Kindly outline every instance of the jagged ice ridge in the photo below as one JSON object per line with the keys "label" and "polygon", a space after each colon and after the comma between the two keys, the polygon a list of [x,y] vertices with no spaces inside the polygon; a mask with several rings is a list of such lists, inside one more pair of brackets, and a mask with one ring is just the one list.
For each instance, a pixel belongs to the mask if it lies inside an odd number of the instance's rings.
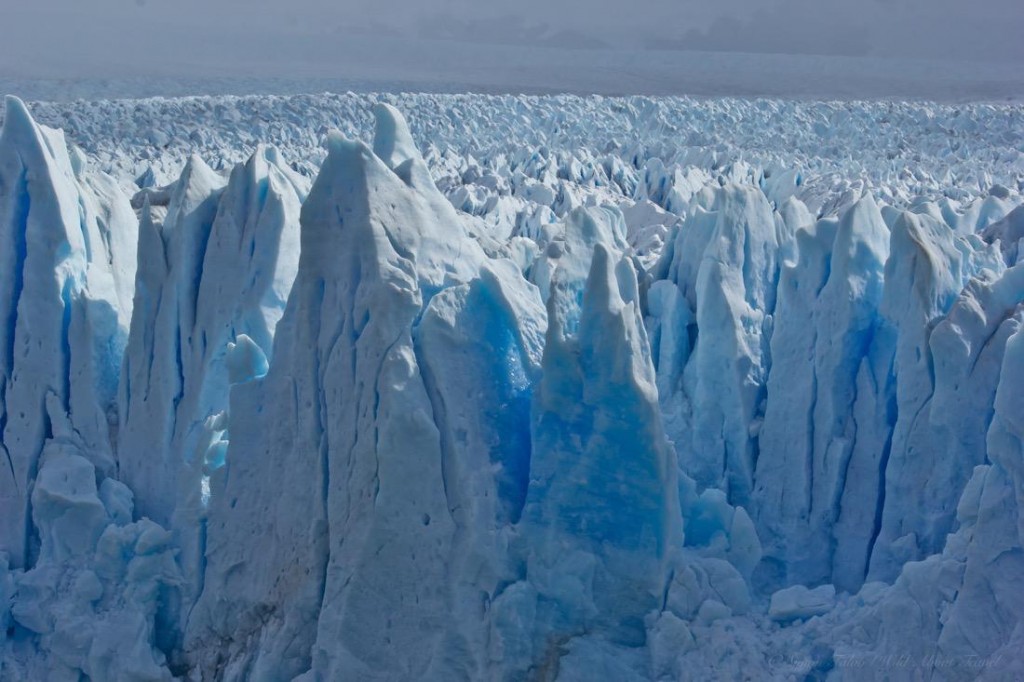
{"label": "jagged ice ridge", "polygon": [[[108,134],[127,121],[123,103],[84,104],[71,115],[86,151],[33,120],[23,102],[8,98],[0,144],[0,626],[0,679],[168,680],[497,679],[1003,679],[1024,673],[1024,292],[1021,132],[1009,107],[853,106],[634,99],[398,97],[425,118],[412,129],[387,97],[339,98],[349,135],[312,133],[300,126],[281,133],[285,151],[252,142],[243,126],[194,124],[191,143],[152,124],[145,154]],[[922,150],[911,160],[841,136],[870,126],[884,110]],[[138,104],[158,122],[184,110],[236,111],[265,102],[199,99]],[[766,111],[813,131],[744,154]],[[718,114],[735,125],[717,150],[693,136]],[[373,145],[358,141],[356,127],[372,104]],[[217,171],[185,148],[218,149]],[[639,136],[633,143],[599,141],[614,129]],[[835,147],[815,156],[813,141],[835,136]],[[531,124],[562,107],[551,128]],[[270,98],[269,106],[288,109],[304,102]]]}

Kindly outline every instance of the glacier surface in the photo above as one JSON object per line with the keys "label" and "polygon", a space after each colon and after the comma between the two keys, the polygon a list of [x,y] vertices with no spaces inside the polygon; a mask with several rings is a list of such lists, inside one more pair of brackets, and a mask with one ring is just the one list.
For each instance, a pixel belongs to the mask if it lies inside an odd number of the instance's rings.
{"label": "glacier surface", "polygon": [[215,98],[34,104],[8,97],[0,141],[0,441],[0,680],[676,680],[680,679],[1003,680],[1024,674],[1024,534],[1024,132],[1016,106],[663,99],[348,94],[301,97]]}

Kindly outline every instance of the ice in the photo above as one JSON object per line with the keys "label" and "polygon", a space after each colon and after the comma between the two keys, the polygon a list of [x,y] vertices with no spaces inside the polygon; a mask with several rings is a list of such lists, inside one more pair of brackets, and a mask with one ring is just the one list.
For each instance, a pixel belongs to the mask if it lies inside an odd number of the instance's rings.
{"label": "ice", "polygon": [[[626,250],[626,224],[623,216],[617,208],[610,206],[603,206],[596,208],[576,208],[554,226],[549,240],[540,240],[545,249],[530,266],[530,280],[539,287],[542,300],[550,301],[552,281],[558,278],[564,287],[574,292],[569,298],[568,304],[575,313],[590,270],[592,254],[598,243],[620,254]],[[577,324],[574,319],[569,325]]]}
{"label": "ice", "polygon": [[835,588],[831,585],[823,585],[810,590],[802,585],[797,585],[772,593],[768,614],[771,619],[782,622],[786,622],[797,619],[804,619],[826,613],[834,606],[835,596]]}
{"label": "ice", "polygon": [[[94,164],[134,188],[136,178],[151,169],[159,185],[176,178],[189,155],[196,153],[218,168],[244,162],[259,142],[271,141],[307,178],[315,175],[324,154],[322,143],[325,131],[338,127],[347,137],[368,139],[373,125],[372,108],[379,102],[391,103],[406,113],[433,175],[446,195],[469,183],[475,191],[487,188],[464,174],[475,166],[483,179],[499,178],[508,183],[512,198],[524,198],[527,184],[539,193],[537,203],[552,207],[562,186],[578,186],[578,181],[558,180],[559,164],[548,163],[557,155],[574,159],[592,175],[588,180],[606,192],[632,199],[648,159],[659,158],[669,176],[677,166],[683,175],[727,175],[733,163],[742,158],[750,167],[749,181],[761,184],[761,168],[770,170],[765,183],[795,169],[802,179],[794,195],[816,215],[833,213],[834,196],[855,185],[872,190],[880,202],[902,207],[922,198],[933,202],[952,201],[960,212],[978,198],[961,222],[976,230],[983,203],[996,213],[1013,208],[1013,192],[1019,193],[1020,152],[1013,145],[1019,134],[1020,105],[966,102],[955,104],[888,101],[832,102],[809,100],[715,99],[684,97],[541,97],[420,94],[341,94],[168,98],[34,103],[33,112],[42,123],[70,131]],[[147,139],[153,128],[166,131],[171,143],[158,152]],[[987,196],[995,184],[1011,190],[1010,200]],[[486,197],[505,196],[500,182]]]}
{"label": "ice", "polygon": [[[14,568],[30,567],[38,550],[38,538],[30,534],[31,485],[39,466],[39,459],[53,430],[48,413],[52,407],[57,419],[68,413],[88,459],[100,469],[100,476],[113,475],[114,463],[108,431],[116,420],[117,377],[132,305],[126,298],[131,291],[128,251],[135,240],[136,218],[115,196],[110,205],[84,181],[85,168],[76,176],[63,133],[36,125],[21,101],[9,96],[0,147],[0,238],[3,244],[0,271],[0,319],[5,320],[0,338],[2,386],[0,424],[6,466],[0,467],[0,517],[6,519],[0,530],[0,543]],[[92,184],[108,187],[101,177]]]}
{"label": "ice", "polygon": [[145,265],[137,287],[137,308],[121,384],[122,422],[118,456],[123,479],[136,491],[140,512],[166,524],[174,516],[179,490],[166,482],[178,480],[183,463],[192,457],[204,418],[226,408],[228,379],[224,358],[228,344],[244,334],[271,356],[274,328],[281,315],[297,268],[298,210],[307,190],[305,181],[294,174],[272,148],[260,147],[245,164],[235,166],[227,183],[198,157],[190,159],[177,183],[159,193],[166,196],[166,215],[161,221],[155,193],[144,193],[142,214],[140,259]]}
{"label": "ice", "polygon": [[[512,560],[513,525],[521,519],[526,500],[531,458],[531,400],[540,369],[547,318],[536,288],[526,282],[511,261],[496,261],[483,266],[480,278],[443,291],[432,299],[415,334],[422,371],[439,430],[446,498],[455,527],[448,571],[453,588],[452,617],[446,627],[452,642],[462,642],[477,654],[466,670],[486,670],[486,660],[481,660],[488,648],[488,622],[478,605],[480,589],[492,595],[517,578],[516,562]],[[516,648],[530,644],[517,641]]]}
{"label": "ice", "polygon": [[81,454],[81,446],[66,433],[46,443],[32,494],[33,526],[42,541],[35,567],[14,576],[15,591],[8,591],[13,622],[0,664],[12,679],[65,679],[114,677],[120,679],[171,680],[166,658],[159,648],[158,608],[174,598],[181,580],[170,533],[148,520],[131,523],[131,494],[124,485],[107,477],[97,492],[95,466]]}
{"label": "ice", "polygon": [[[264,379],[235,386],[232,393],[232,434],[225,465],[212,478],[205,587],[189,624],[189,647],[202,665],[218,666],[222,639],[281,642],[260,651],[228,651],[232,664],[253,675],[294,676],[313,666],[319,676],[427,674],[429,665],[451,664],[434,655],[444,640],[447,608],[444,584],[455,528],[447,499],[441,437],[413,339],[413,325],[438,291],[474,277],[485,259],[448,203],[420,173],[423,158],[400,143],[408,134],[403,118],[392,109],[381,107],[377,111],[382,159],[362,143],[332,137],[328,158],[302,210],[302,254],[296,281],[276,337],[273,365]],[[288,411],[268,423],[255,417],[263,404]],[[260,539],[261,551],[255,555],[233,540],[241,534]]]}
{"label": "ice", "polygon": [[653,265],[663,248],[665,241],[671,233],[670,229],[680,221],[678,215],[661,209],[658,205],[646,200],[641,200],[634,203],[625,202],[621,207],[627,227],[629,244],[647,269]]}
{"label": "ice", "polygon": [[205,510],[200,489],[209,435],[204,426],[206,419],[227,409],[229,384],[241,381],[237,373],[251,377],[266,373],[273,350],[273,334],[287,301],[298,264],[298,213],[309,184],[292,171],[274,148],[259,146],[246,162],[235,166],[226,180],[198,157],[190,158],[177,181],[168,187],[141,193],[140,274],[136,288],[136,309],[122,373],[120,399],[122,423],[118,441],[119,476],[135,492],[138,512],[176,531],[181,563],[189,585],[180,608],[183,618],[202,586]]}
{"label": "ice", "polygon": [[177,421],[177,407],[185,388],[187,373],[183,367],[186,358],[190,358],[193,341],[197,346],[202,339],[192,337],[205,249],[225,181],[197,156],[189,159],[179,179],[167,193],[166,215],[162,221],[151,197],[145,197],[139,228],[139,268],[133,329],[125,353],[120,395],[121,426],[118,441],[119,476],[135,493],[140,513],[161,523],[169,522],[175,507],[176,485],[166,485],[177,479],[183,458],[169,451]]}
{"label": "ice", "polygon": [[991,224],[984,229],[981,234],[986,241],[991,242],[998,239],[1005,256],[1008,265],[1012,265],[1020,260],[1021,252],[1021,241],[1024,237],[1024,208],[1017,207],[1000,220]]}
{"label": "ice", "polygon": [[260,347],[248,336],[244,334],[239,334],[234,342],[228,342],[225,360],[229,383],[233,385],[265,376],[269,368],[267,357]]}
{"label": "ice", "polygon": [[653,608],[664,589],[671,549],[683,543],[675,461],[661,427],[653,370],[640,314],[635,271],[628,259],[615,261],[600,241],[595,250],[579,313],[572,312],[576,296],[571,270],[555,280],[548,304],[549,324],[535,411],[530,489],[527,495],[524,532],[533,544],[526,570],[542,606],[554,613],[538,612],[538,654],[559,637],[580,631],[605,633],[615,641],[642,641],[643,614]]}
{"label": "ice", "polygon": [[10,99],[0,146],[1,293],[5,292],[0,479],[0,679],[691,679],[1005,679],[1021,667],[1024,441],[1020,376],[1024,369],[1024,266],[1018,264],[1021,161],[1011,107],[672,99],[349,95],[282,98],[203,98],[139,102],[153,129],[142,130],[118,103],[37,106],[50,119],[72,116],[79,148],[33,121],[23,103]]}
{"label": "ice", "polygon": [[885,386],[872,381],[878,361],[871,357],[886,353],[878,313],[883,291],[884,268],[889,250],[889,233],[873,199],[864,197],[836,221],[826,219],[795,231],[796,257],[782,266],[771,349],[772,371],[768,381],[764,423],[760,431],[754,510],[770,562],[784,561],[786,581],[813,584],[838,580],[845,589],[856,589],[863,577],[869,547],[854,540],[855,528],[839,533],[833,530],[843,515],[870,523],[877,505],[873,495],[847,489],[849,469],[866,470],[856,481],[862,480],[885,444],[886,414],[876,407],[885,403]]}
{"label": "ice", "polygon": [[[776,228],[771,208],[763,194],[753,188],[732,184],[715,191],[710,212],[697,208],[678,232],[665,278],[673,282],[690,304],[697,333],[680,381],[664,398],[669,416],[668,432],[679,448],[680,464],[702,486],[722,487],[735,504],[746,505],[752,492],[755,460],[754,429],[762,416],[765,385],[770,364],[768,342],[778,274]],[[677,345],[686,333],[679,326],[684,319],[678,313],[674,335]],[[680,372],[678,367],[659,367],[660,371]]]}
{"label": "ice", "polygon": [[[931,458],[948,446],[930,426],[931,402],[938,370],[930,342],[931,329],[949,309],[968,280],[986,268],[998,273],[1004,269],[1001,255],[976,237],[960,238],[943,223],[927,216],[905,213],[893,227],[890,258],[886,266],[886,290],[879,310],[898,330],[893,370],[895,376],[898,416],[893,431],[889,458],[885,471],[885,497],[891,501],[883,507],[876,550],[872,552],[868,578],[891,580],[904,562],[919,559],[939,551],[952,522],[956,502],[969,470],[982,453],[957,450],[946,461],[952,470],[947,480]],[[966,458],[966,464],[956,463]]]}
{"label": "ice", "polygon": [[95,545],[107,522],[107,513],[98,496],[95,480],[95,469],[87,460],[79,455],[61,451],[66,449],[52,441],[44,450],[32,495],[33,523],[41,535],[40,561],[60,563],[83,553]]}

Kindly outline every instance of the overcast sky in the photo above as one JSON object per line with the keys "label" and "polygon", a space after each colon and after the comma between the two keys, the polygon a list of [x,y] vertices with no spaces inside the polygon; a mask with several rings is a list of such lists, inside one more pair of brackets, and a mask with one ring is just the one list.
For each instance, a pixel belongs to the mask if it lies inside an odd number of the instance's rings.
{"label": "overcast sky", "polygon": [[115,64],[141,74],[200,58],[217,62],[217,55],[237,55],[241,50],[282,51],[313,61],[353,37],[386,36],[392,41],[443,41],[535,47],[559,45],[575,48],[680,50],[943,59],[971,62],[998,61],[1024,64],[1024,0],[505,0],[499,3],[482,0],[0,0],[0,73],[74,73],[88,63],[101,70]]}

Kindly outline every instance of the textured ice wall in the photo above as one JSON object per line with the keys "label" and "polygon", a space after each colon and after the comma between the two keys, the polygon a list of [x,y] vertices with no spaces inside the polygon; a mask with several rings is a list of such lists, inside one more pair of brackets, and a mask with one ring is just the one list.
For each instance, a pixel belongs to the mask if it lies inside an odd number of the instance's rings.
{"label": "textured ice wall", "polygon": [[117,425],[116,405],[117,373],[132,308],[134,265],[135,218],[122,195],[105,176],[90,176],[81,156],[69,150],[61,133],[36,126],[21,101],[8,97],[7,114],[0,143],[0,234],[3,244],[0,274],[2,331],[0,369],[3,378],[0,420],[5,466],[1,467],[0,512],[3,516],[2,545],[15,568],[33,565],[39,539],[32,539],[30,491],[46,441],[55,433],[54,420],[72,419],[72,427],[86,457],[106,476],[113,475],[114,463],[109,431]]}
{"label": "textured ice wall", "polygon": [[[120,189],[12,100],[0,142],[0,201],[12,265],[0,273],[16,305],[8,316],[4,447],[11,453],[0,572],[0,677],[264,679],[676,679],[707,674],[771,679],[797,673],[852,679],[960,679],[979,670],[998,680],[1020,668],[1021,432],[1017,420],[1022,291],[1017,190],[993,184],[986,198],[896,199],[909,186],[838,183],[814,214],[797,196],[805,177],[738,162],[710,169],[638,158],[590,160],[548,151],[481,164],[432,152],[425,161],[397,109],[377,106],[373,147],[331,135],[326,160],[312,188],[269,147],[225,175],[193,157],[176,182],[136,194],[137,221]],[[884,662],[897,653],[911,662],[896,672]]]}
{"label": "textured ice wall", "polygon": [[5,459],[0,490],[2,509],[3,620],[7,628],[0,660],[0,675],[5,679],[67,679],[86,675],[93,678],[162,679],[170,677],[160,645],[167,642],[156,623],[159,607],[176,589],[181,579],[170,534],[146,518],[133,523],[132,492],[116,478],[117,379],[131,315],[137,221],[124,196],[109,177],[89,172],[80,153],[68,148],[61,133],[35,125],[21,102],[10,97],[0,144],[0,204],[4,260],[0,276],[4,292],[2,428]]}

